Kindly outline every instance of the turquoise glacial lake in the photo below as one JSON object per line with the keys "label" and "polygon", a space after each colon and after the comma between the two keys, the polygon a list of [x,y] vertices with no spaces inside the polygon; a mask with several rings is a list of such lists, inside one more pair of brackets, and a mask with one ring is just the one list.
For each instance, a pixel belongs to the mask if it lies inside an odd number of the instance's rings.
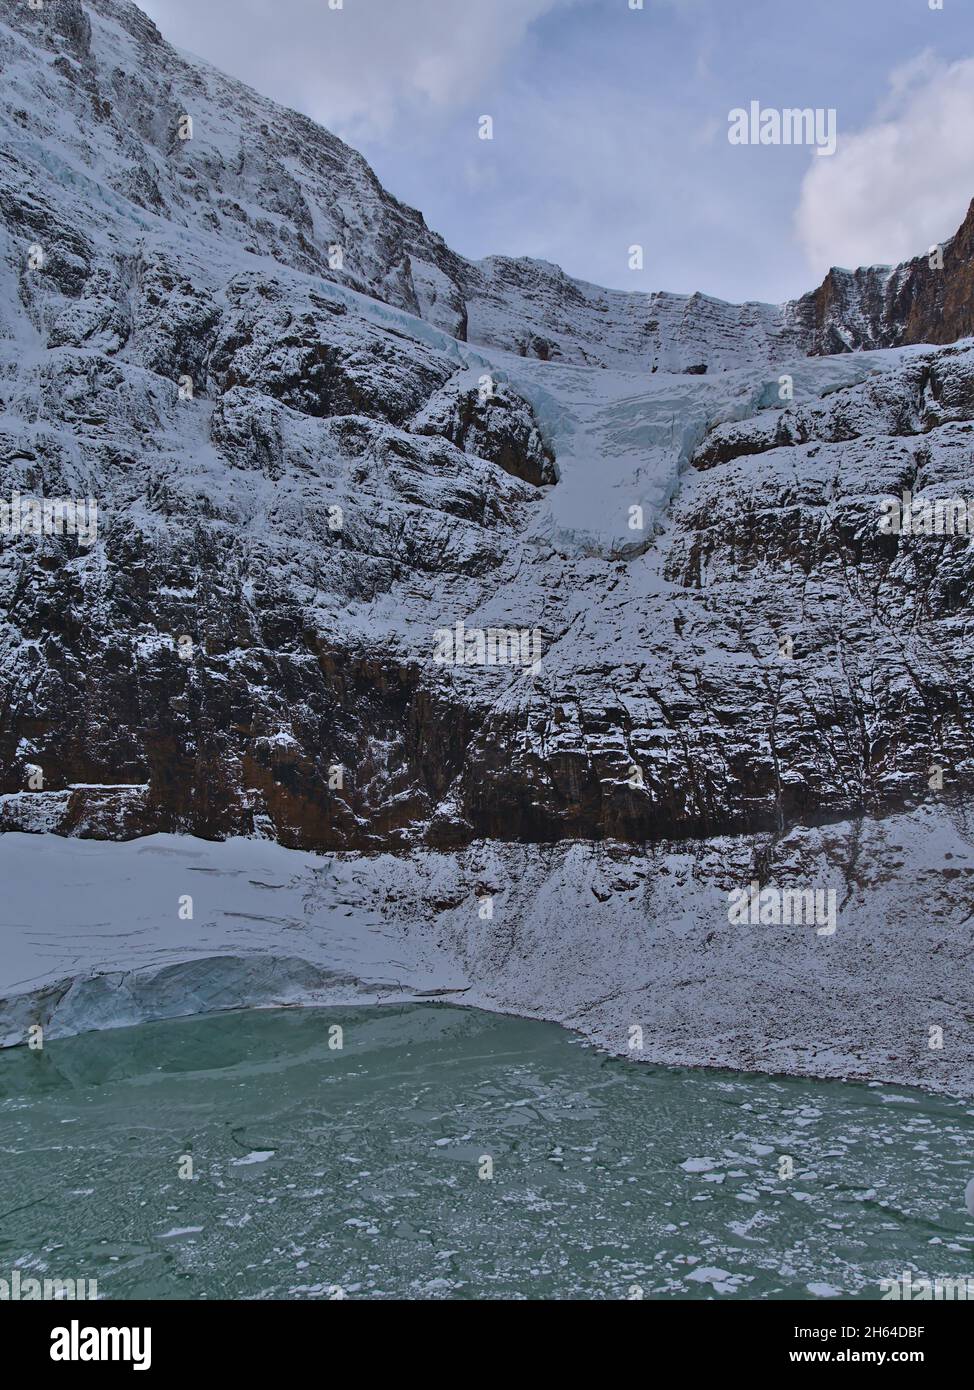
{"label": "turquoise glacial lake", "polygon": [[974,1172],[974,1105],[903,1088],[652,1067],[608,1057],[556,1026],[440,1005],[238,1012],[96,1033],[0,1053],[0,1276],[96,1279],[100,1297],[164,1299],[879,1299],[883,1278],[974,1275],[974,1223],[964,1209],[963,1189]]}

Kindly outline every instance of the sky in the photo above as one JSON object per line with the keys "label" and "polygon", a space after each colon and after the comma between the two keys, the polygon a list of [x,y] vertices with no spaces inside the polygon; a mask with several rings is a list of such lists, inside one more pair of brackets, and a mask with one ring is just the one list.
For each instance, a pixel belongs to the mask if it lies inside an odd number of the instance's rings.
{"label": "sky", "polygon": [[[725,299],[779,302],[814,287],[831,265],[896,263],[945,240],[957,229],[974,194],[974,3],[970,0],[205,0],[138,0],[170,41],[322,123],[365,155],[390,193],[418,209],[456,251],[475,259],[492,254],[546,258],[579,278],[615,288],[708,293]],[[823,155],[807,144],[732,144],[730,112],[809,107],[835,114],[835,152]],[[492,120],[492,139],[480,138],[485,115]]]}

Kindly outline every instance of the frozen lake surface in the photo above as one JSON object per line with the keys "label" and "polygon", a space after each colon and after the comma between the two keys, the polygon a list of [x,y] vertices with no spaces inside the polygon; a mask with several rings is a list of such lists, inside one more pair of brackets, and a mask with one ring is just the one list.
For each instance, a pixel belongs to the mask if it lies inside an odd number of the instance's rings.
{"label": "frozen lake surface", "polygon": [[116,1298],[750,1298],[881,1297],[880,1281],[909,1270],[917,1277],[974,1275],[974,1224],[964,1210],[964,1187],[974,1171],[974,1111],[969,1103],[896,1087],[639,1066],[607,1057],[557,1026],[449,1006],[410,1005],[240,1012],[91,1033],[0,1052],[0,1277],[96,1278],[101,1296]]}

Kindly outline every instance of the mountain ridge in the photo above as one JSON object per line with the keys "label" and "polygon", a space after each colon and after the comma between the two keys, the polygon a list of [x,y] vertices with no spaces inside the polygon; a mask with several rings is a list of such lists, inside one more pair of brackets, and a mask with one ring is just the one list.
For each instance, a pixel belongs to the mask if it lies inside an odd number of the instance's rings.
{"label": "mountain ridge", "polygon": [[[115,143],[129,164],[115,181],[134,204],[191,224],[196,213],[260,254],[346,285],[422,317],[463,341],[548,359],[617,367],[642,362],[652,371],[721,370],[746,360],[765,363],[790,352],[823,353],[953,340],[974,331],[974,203],[959,231],[944,246],[944,270],[930,272],[922,256],[884,273],[879,267],[829,271],[819,288],[778,306],[751,300],[738,306],[699,292],[689,295],[602,289],[537,258],[492,256],[474,262],[456,254],[415,209],[386,192],[363,156],[302,113],[281,106],[204,62],[192,62],[166,42],[154,24],[129,0],[49,0],[44,10],[18,15],[26,33],[52,50],[65,49],[53,64],[88,99],[92,123],[111,126],[123,118],[146,142],[140,151],[119,131]],[[106,93],[94,96],[90,17],[135,44],[128,69],[115,67]],[[196,208],[177,156],[191,145],[207,149],[207,171],[224,194],[219,212]],[[167,73],[153,88],[151,119],[132,83],[146,51]],[[196,117],[193,141],[179,142],[174,132],[183,113]],[[329,264],[328,246],[341,246],[345,266],[339,271]],[[226,137],[225,111],[238,117],[236,136]]]}

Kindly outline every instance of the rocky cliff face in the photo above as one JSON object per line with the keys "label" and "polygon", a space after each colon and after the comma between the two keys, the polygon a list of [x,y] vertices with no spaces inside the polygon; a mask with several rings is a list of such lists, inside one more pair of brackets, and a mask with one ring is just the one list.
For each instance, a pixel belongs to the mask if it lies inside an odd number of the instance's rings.
{"label": "rocky cliff face", "polygon": [[948,242],[896,268],[874,267],[852,271],[833,269],[818,289],[789,307],[809,352],[834,353],[857,349],[921,343],[947,344],[974,333],[974,201],[960,229]]}
{"label": "rocky cliff face", "polygon": [[213,837],[260,832],[304,848],[452,847],[479,839],[669,841],[875,815],[966,789],[972,781],[970,554],[966,538],[882,535],[877,524],[883,495],[971,496],[974,348],[951,342],[970,331],[971,218],[945,250],[943,271],[921,259],[894,271],[834,272],[816,294],[786,307],[598,290],[535,260],[466,262],[380,186],[364,160],[324,130],[170,48],[143,14],[123,0],[48,0],[41,11],[9,6],[0,24],[0,497],[93,498],[99,511],[95,543],[71,534],[0,534],[0,827],[122,838],[164,829]]}

